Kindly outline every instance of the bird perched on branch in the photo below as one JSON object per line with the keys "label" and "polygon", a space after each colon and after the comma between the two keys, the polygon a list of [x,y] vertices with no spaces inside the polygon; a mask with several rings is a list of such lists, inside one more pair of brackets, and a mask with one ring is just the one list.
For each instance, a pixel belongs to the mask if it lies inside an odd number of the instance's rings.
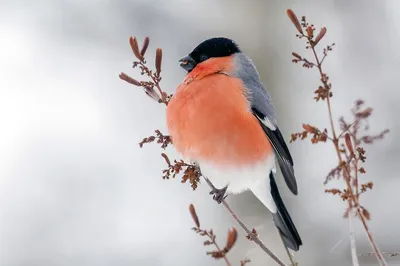
{"label": "bird perched on branch", "polygon": [[282,237],[287,248],[298,251],[302,241],[282,200],[274,176],[277,161],[287,185],[293,194],[297,195],[298,191],[293,166],[293,160],[278,126],[275,111],[270,97],[262,85],[259,75],[252,61],[244,54],[233,40],[226,38],[211,38],[201,43],[187,56],[180,60],[180,66],[187,71],[187,75],[177,89],[167,107],[167,126],[175,148],[185,157],[197,163],[201,170],[203,175],[210,179],[216,188],[212,192],[216,201],[221,202],[225,197],[227,193],[236,194],[249,190],[272,212],[274,221]]}

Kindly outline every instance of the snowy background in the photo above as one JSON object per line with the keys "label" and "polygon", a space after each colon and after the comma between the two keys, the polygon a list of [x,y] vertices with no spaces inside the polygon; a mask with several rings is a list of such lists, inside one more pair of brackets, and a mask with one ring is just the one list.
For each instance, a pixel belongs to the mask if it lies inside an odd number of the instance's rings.
{"label": "snowy background", "polygon": [[[161,170],[165,166],[157,144],[140,149],[137,143],[157,128],[165,132],[165,108],[155,104],[140,90],[120,80],[117,75],[122,71],[135,76],[130,67],[134,58],[128,43],[129,36],[150,37],[149,61],[153,60],[155,47],[164,49],[162,87],[172,94],[185,75],[176,61],[188,53],[200,42],[209,37],[222,36],[233,38],[254,61],[275,104],[281,129],[286,139],[305,122],[327,127],[326,105],[314,103],[313,94],[318,82],[318,74],[291,63],[291,51],[305,54],[303,43],[294,37],[296,31],[284,12],[290,7],[299,15],[307,15],[309,21],[329,28],[323,44],[337,43],[335,50],[326,60],[326,69],[334,85],[333,109],[335,117],[348,114],[356,99],[362,98],[376,110],[370,122],[374,132],[390,127],[390,136],[368,148],[367,174],[362,179],[375,181],[375,189],[363,196],[362,201],[372,214],[371,229],[383,252],[400,252],[399,176],[397,167],[400,156],[400,145],[394,141],[399,138],[400,122],[398,117],[400,52],[400,3],[396,0],[364,1],[359,0],[289,1],[201,0],[85,0],[40,0],[34,1],[0,0],[0,265],[9,266],[107,266],[121,266],[224,265],[223,261],[215,261],[205,255],[207,249],[202,245],[203,239],[190,230],[193,225],[187,206],[194,203],[204,228],[213,228],[222,244],[230,227],[236,225],[224,208],[216,204],[208,194],[209,188],[204,184],[195,192],[177,180],[161,180]],[[282,194],[304,243],[297,255],[300,265],[351,265],[347,220],[342,219],[346,204],[324,192],[323,179],[336,162],[333,149],[329,144],[313,146],[308,142],[298,142],[289,145],[294,159],[300,194],[294,197],[279,178]],[[255,227],[264,241],[281,257],[287,260],[269,212],[249,192],[238,196],[228,197],[228,201],[249,227]],[[239,240],[229,257],[237,264],[247,256],[253,261],[251,265],[275,265],[271,259],[245,238],[239,229]],[[364,232],[356,220],[357,249],[359,253],[371,251]],[[360,258],[361,265],[377,265],[374,257]],[[388,258],[389,265],[400,265],[400,257]],[[168,152],[172,158],[176,155],[171,148]]]}

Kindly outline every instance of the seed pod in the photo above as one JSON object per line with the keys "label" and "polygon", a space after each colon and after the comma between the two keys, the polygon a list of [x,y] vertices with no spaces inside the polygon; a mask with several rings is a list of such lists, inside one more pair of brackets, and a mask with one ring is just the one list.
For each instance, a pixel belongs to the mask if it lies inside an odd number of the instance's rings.
{"label": "seed pod", "polygon": [[149,45],[150,39],[149,37],[145,37],[142,48],[140,52],[140,53],[143,58],[145,54]]}
{"label": "seed pod", "polygon": [[162,56],[162,50],[161,48],[157,48],[156,53],[155,66],[158,74],[159,73],[161,72]]}
{"label": "seed pod", "polygon": [[122,72],[121,72],[119,76],[119,78],[127,82],[136,86],[141,86],[141,83],[133,78]]}
{"label": "seed pod", "polygon": [[314,41],[314,45],[315,47],[324,36],[326,34],[327,30],[324,26],[323,29],[322,27],[319,33],[315,39]]}
{"label": "seed pod", "polygon": [[290,19],[291,19],[292,23],[293,23],[300,34],[303,34],[302,28],[300,23],[297,17],[294,12],[290,9],[287,9],[287,14]]}
{"label": "seed pod", "polygon": [[345,136],[345,141],[347,148],[352,156],[353,154],[354,156],[354,151],[352,143],[350,134],[348,133],[346,133]]}
{"label": "seed pod", "polygon": [[225,251],[228,252],[232,248],[235,243],[237,239],[238,234],[236,229],[234,228],[232,228],[232,229],[228,231],[227,242],[225,247]]}
{"label": "seed pod", "polygon": [[298,59],[301,60],[302,58],[300,55],[294,52],[292,52],[292,55]]}
{"label": "seed pod", "polygon": [[136,37],[132,38],[131,36],[129,41],[131,48],[133,52],[137,59],[139,59],[141,62],[143,59],[143,57],[140,52],[139,49],[138,43]]}
{"label": "seed pod", "polygon": [[369,211],[364,208],[362,208],[362,213],[364,217],[368,220],[372,219],[371,218],[371,216],[369,212]]}
{"label": "seed pod", "polygon": [[190,212],[193,220],[194,220],[194,222],[197,228],[200,228],[200,224],[199,219],[196,212],[195,208],[193,204],[190,204],[189,209]]}

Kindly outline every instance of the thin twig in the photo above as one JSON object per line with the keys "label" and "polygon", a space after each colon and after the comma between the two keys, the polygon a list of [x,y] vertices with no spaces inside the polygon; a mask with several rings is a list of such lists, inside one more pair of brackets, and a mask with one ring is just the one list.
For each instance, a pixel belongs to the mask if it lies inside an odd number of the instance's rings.
{"label": "thin twig", "polygon": [[[346,127],[346,129],[341,132],[337,138],[338,138],[338,139],[342,137],[343,135],[344,134],[349,131],[350,128],[358,122],[356,121],[353,122],[349,125]],[[322,60],[321,63],[322,65]]]}
{"label": "thin twig", "polygon": [[161,102],[166,105],[168,104],[166,100],[166,94],[161,88],[159,84],[159,80],[154,75],[146,66],[144,61],[140,61],[140,65],[142,66],[144,71],[145,71],[146,75],[147,75],[151,78],[159,92],[161,96]]}
{"label": "thin twig", "polygon": [[284,241],[282,233],[278,230],[278,233],[281,239],[283,245],[288,256],[291,263],[291,266],[297,266],[298,264],[293,257],[293,256],[290,252],[289,250],[284,243]]}
{"label": "thin twig", "polygon": [[[209,232],[205,231],[206,236],[208,236],[213,245],[217,248],[218,252],[222,254],[223,252],[223,251],[219,246],[215,240],[215,238],[210,235]],[[226,255],[224,255],[223,258],[225,261],[227,266],[231,266],[232,265],[228,259]]]}
{"label": "thin twig", "polygon": [[[355,195],[350,181],[351,175],[348,168],[344,166],[343,169],[344,178],[350,195],[351,200],[353,203],[353,205],[356,209],[358,216],[360,219],[367,234],[368,239],[381,266],[386,266],[387,264],[382,255],[377,245],[374,240],[370,231],[365,217],[361,209],[356,195]],[[339,140],[337,137],[333,121],[332,109],[329,95],[326,99],[327,101],[327,105],[329,117],[333,138],[333,143],[335,148],[339,163],[339,165],[344,165],[343,163],[344,161],[341,154],[339,144]],[[322,69],[322,66],[316,51],[315,46],[311,45],[311,48],[313,52],[316,63],[317,68],[318,68],[321,79],[321,81],[326,89],[330,91],[330,86],[327,82],[325,75]],[[306,38],[308,37],[304,35]]]}
{"label": "thin twig", "polygon": [[[282,266],[286,266],[286,264],[280,259],[262,242],[257,235],[253,234],[253,233],[241,220],[231,208],[225,200],[222,200],[222,203],[227,210],[228,210],[231,215],[239,224],[246,233],[250,236],[251,236],[251,240],[255,243],[265,252],[278,264]],[[213,189],[215,189],[215,188],[211,181],[206,177],[202,175],[209,186]]]}

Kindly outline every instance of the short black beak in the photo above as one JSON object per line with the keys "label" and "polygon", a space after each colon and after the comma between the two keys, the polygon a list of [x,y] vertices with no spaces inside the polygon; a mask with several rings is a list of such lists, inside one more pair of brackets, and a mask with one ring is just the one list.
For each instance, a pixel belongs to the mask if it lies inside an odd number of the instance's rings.
{"label": "short black beak", "polygon": [[188,72],[192,71],[195,67],[197,64],[193,59],[193,58],[188,55],[178,61],[181,62],[180,66]]}

